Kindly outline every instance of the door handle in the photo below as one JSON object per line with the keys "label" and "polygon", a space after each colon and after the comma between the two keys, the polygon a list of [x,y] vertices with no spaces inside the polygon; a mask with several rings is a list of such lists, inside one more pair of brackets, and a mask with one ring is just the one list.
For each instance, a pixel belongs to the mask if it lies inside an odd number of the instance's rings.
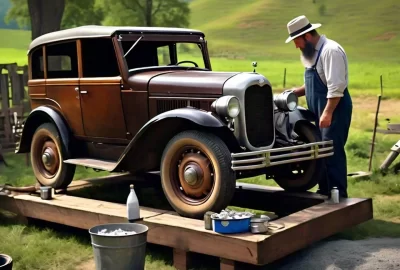
{"label": "door handle", "polygon": [[79,87],[75,87],[74,91],[75,89],[75,91],[80,93],[83,94],[87,94],[87,91],[85,90],[79,91]]}

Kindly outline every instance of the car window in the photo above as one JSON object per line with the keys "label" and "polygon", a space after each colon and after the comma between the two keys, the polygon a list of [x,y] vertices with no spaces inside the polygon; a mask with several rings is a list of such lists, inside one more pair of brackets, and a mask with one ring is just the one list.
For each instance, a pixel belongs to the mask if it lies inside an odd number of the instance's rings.
{"label": "car window", "polygon": [[78,76],[77,50],[76,42],[72,41],[73,42],[63,42],[55,44],[50,45],[46,45],[47,67],[47,78],[77,78]]}
{"label": "car window", "polygon": [[81,39],[82,53],[82,75],[84,78],[93,77],[111,77],[120,75],[118,64],[114,48],[111,38],[91,38],[89,39]]}
{"label": "car window", "polygon": [[[185,61],[190,61],[194,62],[201,68],[205,68],[205,64],[204,63],[201,49],[197,44],[193,43],[178,43],[176,44],[177,52],[177,60],[178,62]],[[179,65],[182,66],[192,67],[195,65],[192,63],[191,63],[186,62]]]}
{"label": "car window", "polygon": [[[125,58],[129,70],[140,68],[174,65],[178,62],[183,61],[194,61],[200,68],[204,68],[205,64],[202,56],[202,52],[198,45],[194,43],[179,43],[160,41],[140,41],[132,48],[136,41],[122,41],[122,46],[124,54],[126,54]],[[183,63],[179,66],[190,67],[195,67],[194,63]],[[176,52],[177,61],[174,61],[174,57],[173,52]]]}

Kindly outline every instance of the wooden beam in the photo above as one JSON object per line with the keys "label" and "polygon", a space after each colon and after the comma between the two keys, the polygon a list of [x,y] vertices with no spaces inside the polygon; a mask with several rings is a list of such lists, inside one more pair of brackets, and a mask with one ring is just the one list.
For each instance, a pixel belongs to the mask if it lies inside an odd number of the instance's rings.
{"label": "wooden beam", "polygon": [[190,254],[187,252],[183,250],[178,248],[174,248],[173,251],[173,263],[174,267],[178,270],[185,270],[189,269],[190,263]]}
{"label": "wooden beam", "polygon": [[236,269],[235,265],[235,261],[222,258],[220,258],[220,270],[234,270]]}

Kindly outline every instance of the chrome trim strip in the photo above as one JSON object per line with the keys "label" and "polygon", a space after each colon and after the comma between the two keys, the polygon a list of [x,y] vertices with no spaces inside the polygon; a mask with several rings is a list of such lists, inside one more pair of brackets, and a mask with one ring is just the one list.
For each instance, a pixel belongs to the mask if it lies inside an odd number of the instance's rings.
{"label": "chrome trim strip", "polygon": [[[231,153],[232,160],[231,164],[232,164],[231,168],[235,171],[240,170],[248,170],[261,168],[274,166],[284,164],[297,162],[316,159],[331,156],[334,154],[333,147],[333,142],[332,140],[326,141],[310,143],[302,145],[292,146],[251,152],[237,153]],[[290,151],[293,150],[300,150],[299,152],[280,154],[279,153],[283,152]],[[236,158],[248,157],[248,159],[238,159]],[[278,155],[270,155],[273,153],[278,153]],[[244,164],[241,166],[238,164]],[[306,148],[306,150],[302,150]]]}

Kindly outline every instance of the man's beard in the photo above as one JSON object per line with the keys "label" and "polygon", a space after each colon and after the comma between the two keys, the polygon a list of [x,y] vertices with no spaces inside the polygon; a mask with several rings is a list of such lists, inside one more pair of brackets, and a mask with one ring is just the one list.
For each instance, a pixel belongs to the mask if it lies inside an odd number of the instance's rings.
{"label": "man's beard", "polygon": [[315,48],[313,44],[305,39],[304,38],[305,42],[305,47],[302,49],[301,50],[304,57],[305,58],[308,60],[311,60],[315,53]]}

